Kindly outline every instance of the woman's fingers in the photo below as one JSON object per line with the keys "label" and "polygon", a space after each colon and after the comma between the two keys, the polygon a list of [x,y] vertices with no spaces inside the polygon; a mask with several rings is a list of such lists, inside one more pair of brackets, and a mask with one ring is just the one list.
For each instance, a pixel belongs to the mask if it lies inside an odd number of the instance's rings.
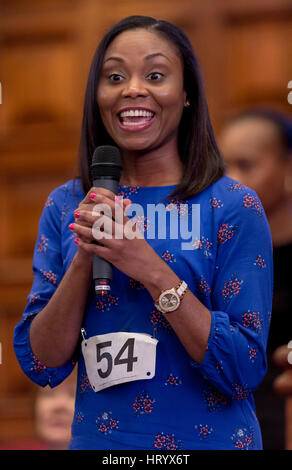
{"label": "woman's fingers", "polygon": [[122,205],[119,209],[119,215],[117,216],[118,209],[115,213],[116,220],[113,220],[111,210],[109,213],[105,210],[99,213],[100,205],[97,211],[94,206],[93,211],[85,210],[80,210],[76,219],[75,217],[75,223],[69,224],[69,229],[75,233],[77,237],[87,243],[91,244],[95,241],[102,241],[103,245],[117,249],[121,246],[113,243],[112,240],[118,240],[127,239],[131,240],[135,238],[143,238],[143,236],[137,227],[135,220],[128,219],[124,214]]}
{"label": "woman's fingers", "polygon": [[84,242],[88,243],[92,243],[93,239],[92,235],[92,231],[90,227],[88,226],[83,226],[79,224],[73,223],[71,223],[68,228],[73,232],[74,232],[78,239],[82,239]]}
{"label": "woman's fingers", "polygon": [[101,197],[107,197],[108,200],[113,201],[114,201],[115,195],[114,193],[104,188],[94,187],[92,187],[88,192],[85,197],[79,204],[78,208],[74,211],[74,213],[75,221],[79,216],[79,212],[82,210],[87,210],[88,207],[90,208],[88,210],[92,210],[93,204],[96,203],[95,199],[98,194]]}
{"label": "woman's fingers", "polygon": [[88,243],[101,240],[103,241],[115,239],[123,239],[123,224],[119,224],[106,215],[93,215],[89,212],[81,211],[77,222],[69,225],[69,229],[73,231],[77,237]]}
{"label": "woman's fingers", "polygon": [[78,245],[84,249],[84,243],[92,246],[89,251],[97,254],[95,249],[97,245],[91,242],[99,241],[105,246],[113,248],[112,239],[134,238],[127,235],[129,228],[128,226],[131,222],[125,214],[127,208],[131,203],[130,199],[124,199],[107,190],[100,188],[91,188],[91,189],[79,206],[74,212],[75,223],[70,224],[69,228],[75,233],[77,238],[81,241]]}
{"label": "woman's fingers", "polygon": [[78,249],[79,247],[87,253],[92,255],[96,255],[107,260],[111,263],[111,252],[110,248],[106,247],[102,245],[97,245],[92,243],[88,243],[84,241],[79,238],[76,243],[78,245]]}
{"label": "woman's fingers", "polygon": [[125,222],[128,219],[125,214],[125,210],[131,202],[129,199],[123,199],[117,196],[112,199],[103,194],[97,194],[92,198],[92,202],[94,205],[92,208],[93,213],[102,213],[106,215],[121,224]]}
{"label": "woman's fingers", "polygon": [[115,196],[115,194],[111,191],[104,188],[98,187],[92,187],[88,192],[85,197],[80,203],[79,206],[84,204],[88,204],[92,202],[93,198],[97,195],[102,195],[108,198],[109,199],[114,200]]}
{"label": "woman's fingers", "polygon": [[[99,194],[91,193],[92,197],[89,203],[84,202],[80,203],[78,209],[74,210],[74,215],[75,221],[79,220],[81,224],[80,213],[85,211],[89,212],[93,215],[97,215],[104,214],[120,223],[124,223],[128,219],[125,213],[127,208],[131,203],[130,199],[124,199],[114,195],[114,199],[110,198],[103,194]],[[85,223],[85,220],[82,221]]]}

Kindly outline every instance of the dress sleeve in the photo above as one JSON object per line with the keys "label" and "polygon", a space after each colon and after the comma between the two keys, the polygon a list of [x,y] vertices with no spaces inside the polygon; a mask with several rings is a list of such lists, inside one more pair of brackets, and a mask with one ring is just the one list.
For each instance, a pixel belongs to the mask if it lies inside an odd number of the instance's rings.
{"label": "dress sleeve", "polygon": [[29,338],[29,332],[31,323],[34,317],[45,307],[57,288],[64,274],[63,269],[62,247],[61,240],[62,218],[62,209],[65,203],[66,191],[58,188],[51,193],[46,202],[39,223],[39,229],[33,257],[33,282],[31,290],[27,298],[27,304],[23,314],[22,320],[16,325],[14,332],[14,348],[16,356],[21,367],[25,374],[33,381],[39,385],[44,386],[49,385],[54,387],[62,382],[72,371],[75,365],[74,357],[61,367],[53,368],[47,367],[41,363],[32,351]]}
{"label": "dress sleeve", "polygon": [[211,288],[211,327],[206,354],[202,363],[193,365],[200,370],[204,377],[209,381],[220,391],[233,399],[240,400],[246,398],[250,392],[254,391],[263,379],[267,369],[266,350],[271,315],[273,288],[273,256],[270,229],[261,203],[255,192],[247,188],[248,192],[240,195],[240,199],[225,213],[225,218],[218,228],[217,237],[217,253],[215,274]]}

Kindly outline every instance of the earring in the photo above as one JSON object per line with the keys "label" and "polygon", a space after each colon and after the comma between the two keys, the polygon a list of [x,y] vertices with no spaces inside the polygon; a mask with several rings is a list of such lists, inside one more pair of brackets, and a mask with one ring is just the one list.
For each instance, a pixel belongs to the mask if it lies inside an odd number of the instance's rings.
{"label": "earring", "polygon": [[189,100],[187,100],[184,106],[187,107],[191,106],[190,105],[190,104]]}

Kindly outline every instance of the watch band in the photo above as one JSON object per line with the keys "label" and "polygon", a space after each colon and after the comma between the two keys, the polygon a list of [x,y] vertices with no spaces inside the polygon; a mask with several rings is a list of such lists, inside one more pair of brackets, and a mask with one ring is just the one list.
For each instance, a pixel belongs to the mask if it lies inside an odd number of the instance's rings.
{"label": "watch band", "polygon": [[181,300],[186,291],[188,287],[187,283],[185,281],[181,281],[180,285],[179,286],[176,290],[176,291],[179,296]]}

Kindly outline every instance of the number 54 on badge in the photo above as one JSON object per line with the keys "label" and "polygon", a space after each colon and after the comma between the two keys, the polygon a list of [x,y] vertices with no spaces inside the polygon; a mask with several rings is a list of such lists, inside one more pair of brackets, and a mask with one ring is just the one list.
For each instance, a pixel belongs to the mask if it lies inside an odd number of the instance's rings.
{"label": "number 54 on badge", "polygon": [[82,352],[84,357],[86,369],[89,381],[93,390],[97,392],[103,389],[126,382],[153,378],[155,374],[156,360],[156,348],[158,340],[150,335],[142,333],[117,332],[96,336],[82,340]]}

